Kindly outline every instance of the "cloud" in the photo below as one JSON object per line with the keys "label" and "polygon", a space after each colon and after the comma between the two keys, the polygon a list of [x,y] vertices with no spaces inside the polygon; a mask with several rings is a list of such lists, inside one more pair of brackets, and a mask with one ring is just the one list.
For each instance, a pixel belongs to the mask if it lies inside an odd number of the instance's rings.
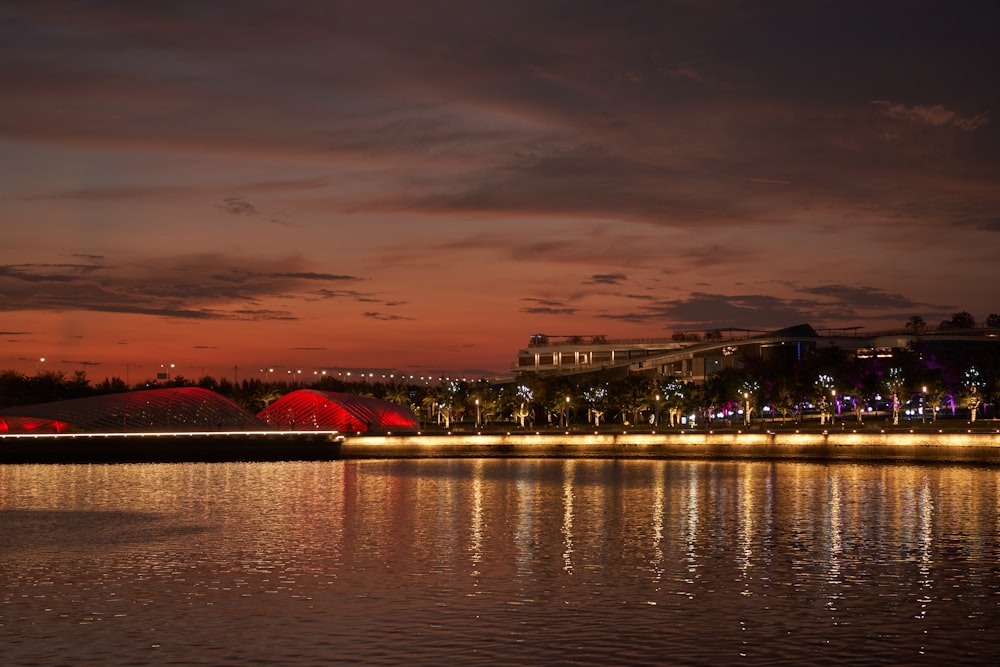
{"label": "cloud", "polygon": [[963,117],[954,111],[947,109],[942,105],[924,106],[920,105],[908,106],[901,104],[894,104],[885,100],[876,100],[871,103],[880,107],[882,114],[891,119],[902,120],[935,127],[953,127],[969,132],[977,130],[987,125],[989,121],[989,113],[984,113],[973,116]]}
{"label": "cloud", "polygon": [[[237,257],[214,253],[150,258],[139,263],[65,264],[32,263],[0,265],[0,311],[38,310],[43,311],[96,311],[199,320],[295,320],[298,316],[288,309],[260,307],[259,301],[278,298],[307,300],[310,294],[330,298],[338,293],[327,288],[315,289],[315,284],[337,284],[362,280],[356,276],[301,270],[302,261],[294,257],[279,258]],[[367,298],[361,291],[342,292],[357,301]]]}
{"label": "cloud", "polygon": [[336,274],[309,272],[293,272],[289,273],[280,273],[272,274],[276,277],[280,277],[307,280],[330,281],[359,281],[363,279],[356,276]]}
{"label": "cloud", "polygon": [[225,199],[222,205],[217,205],[217,207],[233,215],[257,215],[257,210],[253,205],[246,201],[233,197]]}
{"label": "cloud", "polygon": [[627,280],[627,276],[619,273],[614,273],[610,274],[592,274],[583,284],[594,285],[598,284],[607,285],[618,285]]}
{"label": "cloud", "polygon": [[525,298],[521,300],[539,305],[529,306],[520,309],[520,312],[535,315],[572,315],[578,312],[579,309],[567,306],[565,303],[556,300],[532,298]]}
{"label": "cloud", "polygon": [[916,308],[926,305],[917,302],[902,295],[887,293],[881,289],[869,287],[853,287],[842,285],[834,284],[813,287],[799,288],[802,293],[815,295],[832,299],[834,303],[842,304],[854,308],[875,308],[879,309]]}
{"label": "cloud", "polygon": [[827,321],[858,321],[868,317],[884,318],[898,312],[901,323],[914,312],[930,307],[938,309],[945,308],[918,302],[901,295],[889,293],[877,288],[828,285],[799,287],[785,284],[791,290],[787,295],[763,294],[731,294],[694,292],[685,298],[649,301],[638,310],[598,314],[600,318],[644,324],[660,324],[666,328],[681,329],[749,328],[769,330],[807,322],[821,327]]}
{"label": "cloud", "polygon": [[392,314],[387,314],[375,311],[363,312],[364,317],[371,319],[385,321],[415,320],[413,319],[415,318]]}
{"label": "cloud", "polygon": [[260,213],[254,205],[243,199],[236,197],[228,197],[220,204],[216,205],[216,207],[232,215],[250,217],[263,220],[267,222],[283,226],[292,227],[298,226],[287,221],[267,216]]}
{"label": "cloud", "polygon": [[985,218],[979,218],[959,220],[955,224],[961,227],[966,227],[982,231],[995,232],[1000,232],[1000,217],[989,217]]}

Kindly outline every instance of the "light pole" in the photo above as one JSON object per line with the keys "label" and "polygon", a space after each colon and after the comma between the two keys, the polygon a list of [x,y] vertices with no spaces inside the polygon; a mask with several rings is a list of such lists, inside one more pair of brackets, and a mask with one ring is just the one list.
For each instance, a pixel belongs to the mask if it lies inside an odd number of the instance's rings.
{"label": "light pole", "polygon": [[476,413],[476,428],[478,429],[480,425],[480,403],[479,398],[475,399]]}
{"label": "light pole", "polygon": [[566,395],[565,402],[563,412],[563,423],[564,427],[568,428],[568,410],[570,401],[570,397]]}
{"label": "light pole", "polygon": [[40,375],[40,364],[44,363],[47,360],[43,357],[41,357],[35,365],[35,371],[36,375]]}
{"label": "light pole", "polygon": [[745,407],[745,426],[749,426],[750,422],[750,408],[749,393],[744,391]]}
{"label": "light pole", "polygon": [[927,387],[922,385],[921,402],[920,410],[921,416],[921,422],[925,424],[925,407],[926,401]]}
{"label": "light pole", "polygon": [[832,425],[835,421],[835,417],[838,411],[838,406],[836,396],[836,389],[831,389],[831,394],[833,403],[830,421]]}

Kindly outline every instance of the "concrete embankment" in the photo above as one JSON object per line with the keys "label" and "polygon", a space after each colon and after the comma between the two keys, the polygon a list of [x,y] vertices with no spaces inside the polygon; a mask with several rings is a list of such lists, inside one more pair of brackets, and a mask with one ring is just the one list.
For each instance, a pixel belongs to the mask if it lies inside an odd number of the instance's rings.
{"label": "concrete embankment", "polygon": [[347,437],[340,447],[339,458],[545,457],[798,460],[839,461],[955,462],[1000,465],[1000,433],[920,433],[876,432],[730,433],[684,432],[662,434],[639,433],[603,434],[515,434],[377,436]]}
{"label": "concrete embankment", "polygon": [[899,432],[731,432],[611,433],[473,433],[406,435],[346,435],[303,432],[287,433],[112,434],[39,437],[0,436],[0,463],[205,462],[417,458],[641,458],[711,460],[796,460],[1000,464],[1000,432],[991,431]]}

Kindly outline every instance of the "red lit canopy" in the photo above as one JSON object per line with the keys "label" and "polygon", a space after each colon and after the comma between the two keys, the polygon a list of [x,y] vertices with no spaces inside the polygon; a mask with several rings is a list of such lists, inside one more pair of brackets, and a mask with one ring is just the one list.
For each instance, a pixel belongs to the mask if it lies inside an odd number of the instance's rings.
{"label": "red lit canopy", "polygon": [[419,428],[419,421],[408,408],[379,399],[338,392],[329,392],[307,389],[303,389],[289,393],[260,412],[257,416],[272,427],[282,430],[326,430],[346,432],[391,431],[413,431]]}
{"label": "red lit canopy", "polygon": [[110,433],[137,432],[267,430],[266,425],[235,403],[215,392],[195,387],[181,387],[150,390],[97,396],[5,409],[0,414],[8,433],[59,432],[67,431],[88,433],[103,432]]}

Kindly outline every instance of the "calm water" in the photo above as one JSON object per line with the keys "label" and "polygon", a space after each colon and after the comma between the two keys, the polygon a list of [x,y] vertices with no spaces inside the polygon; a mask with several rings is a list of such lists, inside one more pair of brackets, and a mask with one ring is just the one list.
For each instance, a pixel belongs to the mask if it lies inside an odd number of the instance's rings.
{"label": "calm water", "polygon": [[689,665],[998,664],[1000,652],[1000,469],[832,464],[563,460],[419,460],[311,463],[53,466],[0,466],[0,662],[6,665],[482,664]]}

